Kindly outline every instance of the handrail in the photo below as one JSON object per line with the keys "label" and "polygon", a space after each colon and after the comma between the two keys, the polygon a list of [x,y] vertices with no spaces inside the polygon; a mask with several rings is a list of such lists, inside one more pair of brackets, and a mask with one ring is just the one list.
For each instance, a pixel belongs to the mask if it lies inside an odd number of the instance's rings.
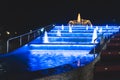
{"label": "handrail", "polygon": [[[103,37],[104,33],[105,33],[109,30],[107,30],[101,34],[100,46],[101,46],[101,42],[104,36]],[[94,52],[93,50],[94,56],[95,59],[96,48],[94,46]],[[100,37],[96,37],[98,38],[94,39],[94,43],[95,45],[95,41]]]}
{"label": "handrail", "polygon": [[[22,37],[27,36],[27,42],[31,41],[30,40],[30,35],[33,34],[33,39],[37,38],[36,37],[41,35],[41,33],[45,32],[43,31],[48,31],[55,26],[53,25],[55,24],[51,24],[51,25],[46,26],[38,29],[31,32],[31,31],[27,33],[23,34],[22,35],[10,38],[7,40],[7,51],[6,51],[8,54],[9,50],[10,45],[9,47],[10,44],[11,39],[12,40],[19,39],[19,47],[23,45],[22,38]],[[37,36],[36,34],[37,32]]]}

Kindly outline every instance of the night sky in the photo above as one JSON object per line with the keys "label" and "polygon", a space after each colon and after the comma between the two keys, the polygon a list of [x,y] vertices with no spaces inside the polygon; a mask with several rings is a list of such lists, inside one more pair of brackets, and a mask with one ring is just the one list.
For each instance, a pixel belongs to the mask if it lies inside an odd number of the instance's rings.
{"label": "night sky", "polygon": [[3,0],[0,7],[3,9],[1,9],[0,18],[0,24],[3,24],[9,27],[10,28],[17,28],[15,29],[21,28],[24,26],[30,26],[30,27],[42,25],[46,25],[54,23],[63,24],[67,24],[69,20],[72,20],[77,18],[77,14],[80,13],[81,13],[81,17],[84,19],[88,19],[91,20],[92,24],[95,25],[113,24],[115,24],[119,25],[120,23],[120,5],[119,0],[12,0],[6,1],[8,0]]}

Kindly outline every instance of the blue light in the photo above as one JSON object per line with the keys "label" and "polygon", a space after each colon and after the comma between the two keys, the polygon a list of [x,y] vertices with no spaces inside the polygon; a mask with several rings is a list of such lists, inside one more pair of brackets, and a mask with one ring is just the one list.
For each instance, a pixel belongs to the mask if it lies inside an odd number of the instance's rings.
{"label": "blue light", "polygon": [[44,30],[44,28],[41,28],[41,32],[45,31]]}
{"label": "blue light", "polygon": [[[87,26],[88,28],[86,31],[86,26],[74,26],[73,25],[72,30],[69,34],[69,26],[65,26],[64,24],[64,29],[60,29],[62,28],[62,26],[58,26],[52,25],[55,26],[52,30],[47,33],[47,39],[50,40],[46,43],[44,43],[44,37],[43,35],[30,42],[26,45],[10,53],[15,54],[21,54],[26,56],[24,58],[27,58],[28,62],[27,61],[28,67],[28,69],[31,71],[33,71],[47,69],[52,68],[67,64],[72,64],[75,62],[76,62],[74,66],[78,66],[79,67],[84,66],[94,60],[94,55],[96,58],[97,54],[89,54],[96,46],[100,41],[101,40],[101,36],[103,33],[103,37],[107,37],[111,36],[115,33],[119,31],[120,27],[116,26],[97,26],[98,31],[101,27],[102,28],[102,32],[96,31],[97,35],[96,35],[98,39],[97,38],[98,43],[94,44],[95,43],[91,43],[94,29],[97,27],[95,26]],[[58,29],[61,30],[61,36],[57,36],[57,33]],[[44,28],[43,29],[42,27],[41,32],[44,32]],[[21,57],[23,58],[23,56]]]}
{"label": "blue light", "polygon": [[[80,66],[84,65],[92,61],[94,58],[92,54],[87,54],[90,52],[86,50],[72,51],[73,50],[68,51],[64,52],[66,51],[56,51],[52,50],[54,51],[49,51],[31,50],[30,53],[31,51],[31,56],[28,58],[30,59],[29,62],[30,70],[34,71],[44,69],[53,68],[61,65],[68,64],[72,63],[80,59],[82,62],[81,61]],[[76,65],[77,67],[77,62]]]}

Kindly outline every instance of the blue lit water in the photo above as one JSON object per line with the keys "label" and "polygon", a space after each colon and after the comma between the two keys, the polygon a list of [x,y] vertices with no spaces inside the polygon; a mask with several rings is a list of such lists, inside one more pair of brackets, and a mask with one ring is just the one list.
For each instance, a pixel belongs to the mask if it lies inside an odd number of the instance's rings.
{"label": "blue lit water", "polygon": [[[80,61],[80,66],[83,66],[89,63],[94,60],[94,56],[93,54],[89,54],[89,53],[94,46],[92,45],[86,45],[86,49],[82,44],[82,49],[72,50],[72,48],[68,50],[62,50],[58,48],[59,50],[51,48],[52,47],[47,47],[47,50],[46,47],[42,48],[43,47],[37,48],[35,47],[37,46],[32,47],[32,48],[27,45],[24,46],[12,52],[7,55],[5,55],[1,56],[6,58],[4,59],[3,57],[4,63],[8,64],[8,66],[6,66],[10,69],[8,71],[14,70],[14,68],[16,72],[25,71],[34,71],[46,69],[53,68],[67,64],[71,64],[75,62],[76,62],[73,67],[79,67],[77,60],[78,62],[80,59],[81,63]],[[18,68],[17,70],[15,69]],[[40,49],[41,48],[43,49]],[[18,65],[15,65],[16,64]],[[12,67],[13,66],[15,67]]]}
{"label": "blue lit water", "polygon": [[[97,27],[100,28],[102,27],[103,30],[106,29],[104,30],[109,29],[107,30],[112,29],[119,29],[119,26],[91,26],[93,27],[89,26],[88,25],[88,30],[92,30]],[[73,25],[72,30],[86,30],[86,26],[81,26],[77,25],[79,26],[74,26]],[[55,30],[62,29],[62,26],[57,26],[53,29]],[[68,30],[70,28],[68,26],[64,26],[64,30]]]}
{"label": "blue lit water", "polygon": [[[91,40],[92,42],[92,38],[90,37],[59,37],[55,36],[57,37],[48,37],[49,42],[52,43],[68,43],[70,44],[75,43],[77,44],[82,43],[80,44],[85,43],[89,43],[89,45]],[[38,37],[38,38],[34,40],[31,42],[29,42],[33,44],[34,43],[38,44],[39,42],[39,44],[44,42],[42,37]],[[98,38],[98,41],[100,41],[100,38]]]}
{"label": "blue lit water", "polygon": [[94,48],[96,46],[94,45],[89,45],[91,44],[87,45],[82,45],[78,44],[80,45],[76,44],[78,45],[74,44],[29,44],[29,49],[33,49],[37,50],[35,49],[44,50],[90,50]]}
{"label": "blue lit water", "polygon": [[[61,51],[62,50],[58,51],[53,51],[55,50],[51,51],[43,51],[37,50],[39,51],[35,50],[31,50],[31,55],[29,56],[30,60],[29,64],[30,66],[30,68],[29,69],[33,71],[36,70],[45,69],[57,67],[61,65],[61,66],[66,64],[70,64],[75,62],[79,60],[81,61],[80,66],[83,66],[94,60],[94,55],[92,54],[88,54],[89,52],[89,50],[83,51],[85,50],[77,50],[79,51],[75,50],[71,50]],[[77,68],[77,63],[75,64],[76,66]]]}
{"label": "blue lit water", "polygon": [[[85,30],[86,29],[80,30],[82,29],[78,30],[79,29],[75,30],[72,30],[72,33],[84,33],[82,32],[87,33],[93,33],[93,29]],[[102,32],[107,32],[105,31],[112,32],[118,32],[120,30],[118,29],[107,29],[107,30],[104,28],[102,28]],[[60,29],[61,33],[65,34],[63,33],[68,33],[70,31],[66,30],[61,30]],[[52,30],[48,33],[57,33],[58,29],[54,30]]]}
{"label": "blue lit water", "polygon": [[[97,54],[89,54],[91,50],[95,47],[96,47],[96,45],[91,43],[92,39],[93,31],[95,27],[94,25],[92,28],[90,26],[88,30],[86,30],[85,26],[76,26],[72,27],[72,31],[73,30],[70,34],[68,30],[69,29],[68,26],[64,27],[64,30],[61,30],[61,36],[59,37],[55,34],[58,32],[56,31],[62,27],[60,26],[55,26],[52,30],[47,33],[48,37],[49,43],[43,43],[43,39],[44,35],[41,36],[32,41],[18,49],[11,52],[6,55],[1,56],[3,62],[7,64],[7,70],[11,72],[11,71],[15,69],[16,72],[27,71],[36,71],[48,69],[53,68],[64,65],[69,64],[74,67],[79,67],[84,66],[88,64],[92,61],[93,61]],[[98,42],[100,42],[101,34],[104,33],[103,36],[106,37],[112,35],[114,33],[119,31],[119,28],[117,27],[114,28],[109,26],[109,27],[103,26],[103,32],[101,33],[97,32],[98,40]]]}

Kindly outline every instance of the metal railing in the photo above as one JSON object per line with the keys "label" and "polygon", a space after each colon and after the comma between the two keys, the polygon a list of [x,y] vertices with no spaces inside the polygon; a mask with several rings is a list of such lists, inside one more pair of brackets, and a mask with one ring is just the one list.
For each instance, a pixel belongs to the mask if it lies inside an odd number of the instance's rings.
{"label": "metal railing", "polygon": [[[109,31],[107,30],[100,35],[102,36],[99,36],[95,39],[94,40],[94,44],[93,42],[94,46],[96,43],[95,43],[97,40],[98,38],[99,40],[99,37],[101,38],[100,41],[98,45],[100,46],[97,46],[101,48],[100,49],[101,49],[102,45],[103,46],[106,41],[106,38],[104,38],[104,34]],[[96,52],[100,52],[102,50],[99,50],[98,48],[98,51],[96,47],[93,48],[94,59],[95,57]],[[108,39],[108,38],[107,37],[107,39]]]}
{"label": "metal railing", "polygon": [[[6,50],[7,54],[9,52],[11,47],[12,47],[12,50],[11,51],[29,42],[37,37],[41,35],[46,31],[48,31],[52,29],[55,25],[52,24],[44,27],[42,27],[36,30],[28,32],[29,33],[22,34],[22,35],[10,38],[7,40],[7,52]],[[13,45],[17,45],[17,47],[13,47]],[[11,46],[10,47],[10,45],[11,45]]]}

